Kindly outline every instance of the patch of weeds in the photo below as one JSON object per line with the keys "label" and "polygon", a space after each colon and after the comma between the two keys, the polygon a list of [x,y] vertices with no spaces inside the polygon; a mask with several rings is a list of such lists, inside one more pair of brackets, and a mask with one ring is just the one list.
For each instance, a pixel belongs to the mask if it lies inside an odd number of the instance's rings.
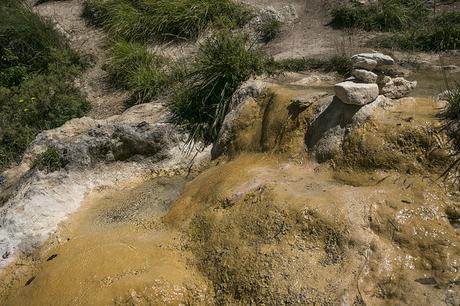
{"label": "patch of weeds", "polygon": [[163,39],[194,39],[209,25],[219,18],[225,16],[236,24],[241,25],[248,21],[251,15],[250,11],[245,5],[237,4],[230,0],[140,0],[136,1],[126,0],[85,0],[83,16],[96,25],[102,26],[107,32],[116,38],[121,38],[127,40],[148,41],[156,38]]}
{"label": "patch of weeds", "polygon": [[260,34],[260,35],[262,42],[267,43],[271,41],[278,36],[281,31],[282,24],[283,23],[275,18],[269,18],[261,22],[257,29]]}
{"label": "patch of weeds", "polygon": [[248,47],[246,37],[240,34],[224,30],[207,39],[200,47],[195,62],[180,89],[175,93],[174,102],[172,108],[176,122],[187,128],[191,133],[191,139],[198,139],[209,143],[215,139],[227,112],[232,95],[241,84],[252,76],[264,71],[265,57],[260,51]]}
{"label": "patch of weeds", "polygon": [[406,293],[410,285],[409,281],[406,276],[398,272],[393,275],[391,275],[380,280],[377,284],[377,291],[376,296],[382,299],[397,299],[406,302]]}
{"label": "patch of weeds", "polygon": [[337,72],[343,76],[347,76],[350,74],[352,67],[352,62],[348,56],[337,55],[327,59],[313,58],[293,58],[285,59],[277,61],[270,63],[271,70],[278,71],[284,71],[299,72],[311,70],[322,70],[326,72]]}
{"label": "patch of weeds", "polygon": [[67,165],[67,162],[61,155],[54,147],[50,147],[36,159],[34,163],[33,168],[37,168],[41,171],[45,171],[48,173],[58,171],[63,168]]}
{"label": "patch of weeds", "polygon": [[31,11],[29,7],[21,1],[7,1],[0,2],[0,169],[20,160],[22,154],[29,144],[40,131],[57,127],[70,119],[83,115],[89,108],[88,102],[84,100],[74,85],[74,79],[81,71],[83,64],[77,54],[69,48],[63,36],[54,30],[52,24],[42,19]]}
{"label": "patch of weeds", "polygon": [[457,49],[460,45],[460,12],[450,12],[437,15],[431,14],[427,2],[420,0],[381,0],[376,3],[371,5],[349,4],[339,6],[332,11],[333,18],[331,24],[335,28],[358,28],[369,31],[382,31],[395,33],[394,35],[376,38],[370,41],[370,45],[382,48],[394,48],[406,50],[431,51],[441,51]]}

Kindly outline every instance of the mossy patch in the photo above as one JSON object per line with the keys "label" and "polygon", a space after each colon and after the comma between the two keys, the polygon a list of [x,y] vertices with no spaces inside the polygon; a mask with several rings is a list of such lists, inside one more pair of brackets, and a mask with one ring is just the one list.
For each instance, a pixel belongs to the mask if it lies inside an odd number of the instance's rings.
{"label": "mossy patch", "polygon": [[298,272],[300,262],[294,263],[296,257],[316,254],[310,259],[316,258],[316,264],[324,266],[340,264],[346,257],[349,239],[346,226],[338,222],[331,222],[314,210],[298,210],[275,203],[270,188],[262,186],[256,190],[246,193],[242,198],[224,208],[218,203],[199,213],[192,221],[188,230],[190,247],[197,259],[198,268],[213,282],[217,304],[259,304],[308,303],[333,304],[338,301],[330,293],[320,291],[309,285]]}
{"label": "mossy patch", "polygon": [[44,171],[48,173],[57,171],[63,168],[67,165],[67,162],[60,152],[53,147],[49,147],[45,152],[40,155],[35,161],[33,167],[39,169],[40,171]]}
{"label": "mossy patch", "polygon": [[435,129],[429,126],[411,126],[407,125],[391,126],[382,126],[378,127],[371,122],[361,127],[352,130],[346,137],[343,146],[343,155],[336,159],[337,164],[341,166],[372,170],[378,169],[408,171],[416,171],[420,172],[426,169],[432,170],[436,172],[441,170],[446,165],[450,158],[447,150],[440,147],[434,136],[437,133]]}

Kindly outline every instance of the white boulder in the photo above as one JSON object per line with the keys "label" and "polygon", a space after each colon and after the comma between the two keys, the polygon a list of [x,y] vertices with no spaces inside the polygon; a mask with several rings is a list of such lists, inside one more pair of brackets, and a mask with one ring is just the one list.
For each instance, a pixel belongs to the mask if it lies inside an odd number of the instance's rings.
{"label": "white boulder", "polygon": [[369,59],[377,62],[377,68],[380,66],[385,66],[394,65],[395,63],[394,59],[390,56],[375,52],[376,53],[362,53],[355,55],[352,57],[352,61],[355,62],[363,61],[363,59]]}
{"label": "white boulder", "polygon": [[348,81],[344,81],[346,82],[339,83],[334,86],[335,94],[342,102],[346,104],[357,105],[362,106],[372,102],[378,97],[379,93],[379,89],[377,84],[360,83],[356,83]]}

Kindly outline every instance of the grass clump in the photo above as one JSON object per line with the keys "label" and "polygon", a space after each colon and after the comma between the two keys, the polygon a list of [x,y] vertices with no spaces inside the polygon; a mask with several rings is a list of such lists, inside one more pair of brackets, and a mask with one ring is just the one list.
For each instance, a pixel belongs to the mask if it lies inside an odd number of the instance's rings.
{"label": "grass clump", "polygon": [[349,4],[339,6],[332,11],[333,19],[331,25],[337,28],[358,28],[369,31],[378,31],[393,32],[394,35],[383,37],[378,37],[371,42],[372,45],[385,48],[396,48],[406,50],[435,51],[441,51],[457,49],[460,45],[460,12],[450,12],[437,15],[431,14],[427,1],[417,0],[380,0],[376,3],[371,5]]}
{"label": "grass clump", "polygon": [[33,168],[39,169],[41,171],[45,171],[48,173],[58,171],[63,168],[67,165],[67,162],[61,155],[54,147],[50,147],[36,159],[34,163]]}
{"label": "grass clump", "polygon": [[110,34],[115,37],[127,40],[148,41],[155,39],[194,39],[209,25],[218,19],[224,16],[236,24],[240,25],[246,22],[251,14],[247,8],[230,0],[115,0],[85,0],[83,15],[93,24],[101,26]]}
{"label": "grass clump", "polygon": [[200,46],[196,60],[181,89],[176,93],[173,105],[173,111],[177,121],[191,131],[191,139],[198,139],[209,143],[215,139],[222,125],[224,118],[227,113],[232,95],[241,84],[252,76],[265,71],[265,58],[261,52],[247,46],[247,40],[245,36],[227,31],[221,31],[210,38]]}
{"label": "grass clump", "polygon": [[258,31],[260,35],[262,42],[267,43],[271,41],[278,36],[281,31],[282,24],[283,23],[275,18],[269,18],[265,20],[261,22],[261,23],[258,27]]}
{"label": "grass clump", "polygon": [[133,92],[129,101],[131,104],[136,103],[143,103],[152,99],[163,91],[169,83],[171,78],[166,61],[164,58],[149,51],[144,45],[137,43],[122,41],[118,41],[113,44],[109,50],[110,56],[105,66],[105,70],[108,72],[108,76],[111,82],[116,88],[128,90]]}
{"label": "grass clump", "polygon": [[76,54],[68,47],[64,38],[54,30],[51,24],[37,16],[24,4],[20,1],[5,1],[0,4],[0,169],[1,169],[20,159],[22,154],[28,145],[40,131],[57,127],[61,125],[69,119],[83,115],[88,109],[89,105],[81,96],[73,84],[74,77],[82,70],[82,64]]}

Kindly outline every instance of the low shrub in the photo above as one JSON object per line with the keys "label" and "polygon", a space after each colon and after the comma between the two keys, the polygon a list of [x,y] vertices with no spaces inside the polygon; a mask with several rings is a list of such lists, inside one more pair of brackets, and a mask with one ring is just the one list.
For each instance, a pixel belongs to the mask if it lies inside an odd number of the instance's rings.
{"label": "low shrub", "polygon": [[173,111],[177,122],[191,131],[191,139],[199,139],[208,143],[214,141],[228,111],[229,103],[233,94],[240,84],[254,75],[262,72],[265,68],[265,58],[261,52],[247,46],[247,40],[245,36],[224,30],[214,35],[201,45],[195,62],[180,89],[176,92],[173,105]]}
{"label": "low shrub", "polygon": [[274,39],[277,35],[281,32],[282,22],[274,18],[270,18],[265,20],[259,25],[257,30],[260,34],[260,35],[262,42],[267,43]]}
{"label": "low shrub", "polygon": [[45,171],[48,173],[58,171],[63,168],[67,165],[67,162],[61,155],[54,147],[50,147],[36,159],[34,163],[33,168],[39,169],[41,171]]}

